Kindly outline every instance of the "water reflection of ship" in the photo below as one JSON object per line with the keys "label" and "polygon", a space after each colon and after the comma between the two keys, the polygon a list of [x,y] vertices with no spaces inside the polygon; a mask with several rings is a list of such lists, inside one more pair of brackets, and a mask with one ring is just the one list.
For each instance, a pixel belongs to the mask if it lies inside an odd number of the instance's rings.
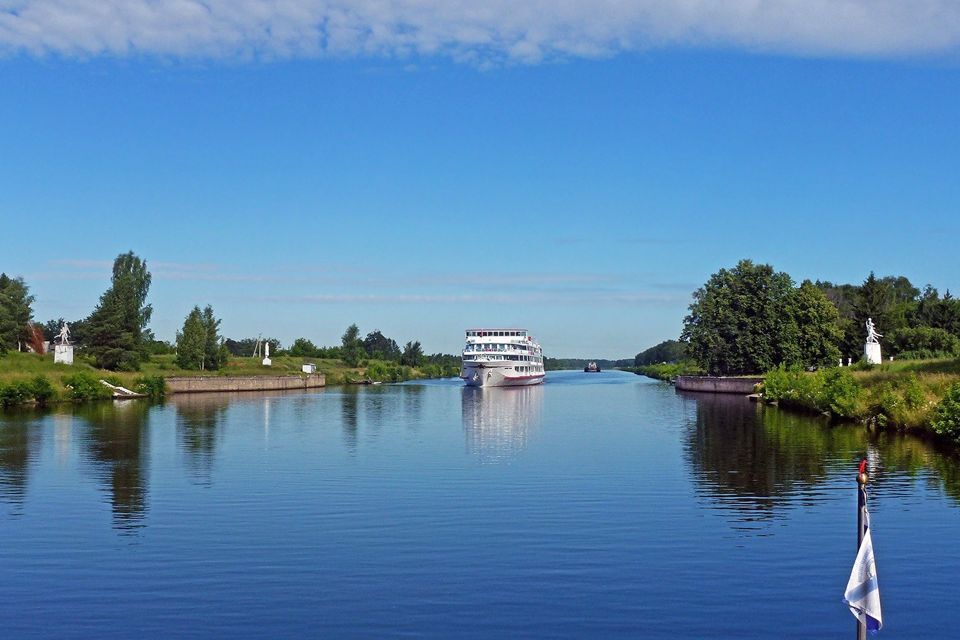
{"label": "water reflection of ship", "polygon": [[505,461],[515,456],[525,448],[531,435],[540,427],[544,387],[538,385],[523,387],[465,387],[462,391],[462,418],[468,452],[478,456],[484,463],[495,463]]}

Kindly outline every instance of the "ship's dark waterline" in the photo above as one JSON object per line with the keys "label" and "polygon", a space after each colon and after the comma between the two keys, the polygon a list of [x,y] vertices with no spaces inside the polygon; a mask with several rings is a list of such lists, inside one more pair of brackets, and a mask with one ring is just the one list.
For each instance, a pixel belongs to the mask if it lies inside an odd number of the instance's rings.
{"label": "ship's dark waterline", "polygon": [[871,494],[872,522],[884,611],[884,639],[951,636],[960,563],[960,463],[922,441],[893,435],[869,436],[859,427],[829,427],[821,421],[755,405],[739,397],[678,394],[673,388],[624,373],[550,373],[545,386],[472,390],[450,381],[280,395],[192,396],[153,406],[140,402],[2,414],[0,423],[0,630],[3,638],[393,638],[838,638],[852,635],[853,619],[840,602],[855,551],[855,461],[866,451],[875,465]]}

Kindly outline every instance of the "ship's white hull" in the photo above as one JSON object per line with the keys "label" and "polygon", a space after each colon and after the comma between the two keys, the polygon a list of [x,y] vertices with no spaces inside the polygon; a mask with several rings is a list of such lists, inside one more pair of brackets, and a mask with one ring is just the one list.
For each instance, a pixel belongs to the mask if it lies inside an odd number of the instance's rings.
{"label": "ship's white hull", "polygon": [[464,365],[460,376],[467,386],[484,387],[528,386],[542,383],[545,377],[543,373],[531,374],[520,373],[515,371],[512,366],[480,365]]}

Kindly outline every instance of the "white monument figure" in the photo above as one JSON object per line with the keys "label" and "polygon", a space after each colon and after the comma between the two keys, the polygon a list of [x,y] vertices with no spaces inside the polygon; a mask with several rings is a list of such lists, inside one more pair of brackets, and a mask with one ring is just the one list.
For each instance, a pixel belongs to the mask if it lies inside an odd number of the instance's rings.
{"label": "white monument figure", "polygon": [[272,362],[269,356],[269,341],[264,341],[264,357],[262,361],[262,366],[271,366]]}
{"label": "white monument figure", "polygon": [[62,364],[73,365],[73,354],[74,347],[69,342],[70,331],[68,323],[64,322],[59,334],[55,337],[54,354],[54,362]]}
{"label": "white monument figure", "polygon": [[866,361],[870,364],[879,364],[882,362],[881,349],[878,339],[884,336],[876,331],[876,327],[871,318],[868,318],[865,323],[867,334],[864,350],[864,356]]}

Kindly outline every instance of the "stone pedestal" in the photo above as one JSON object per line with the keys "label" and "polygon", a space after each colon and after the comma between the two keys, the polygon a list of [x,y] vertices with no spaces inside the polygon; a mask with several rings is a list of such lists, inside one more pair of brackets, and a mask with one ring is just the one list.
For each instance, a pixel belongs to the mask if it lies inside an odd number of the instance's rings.
{"label": "stone pedestal", "polygon": [[879,364],[882,362],[881,347],[879,343],[865,343],[864,356],[867,363],[872,364]]}
{"label": "stone pedestal", "polygon": [[74,360],[73,355],[74,346],[70,345],[54,345],[54,363],[72,365]]}
{"label": "stone pedestal", "polygon": [[272,365],[272,361],[269,357],[265,357],[262,361],[262,365],[268,367]]}

